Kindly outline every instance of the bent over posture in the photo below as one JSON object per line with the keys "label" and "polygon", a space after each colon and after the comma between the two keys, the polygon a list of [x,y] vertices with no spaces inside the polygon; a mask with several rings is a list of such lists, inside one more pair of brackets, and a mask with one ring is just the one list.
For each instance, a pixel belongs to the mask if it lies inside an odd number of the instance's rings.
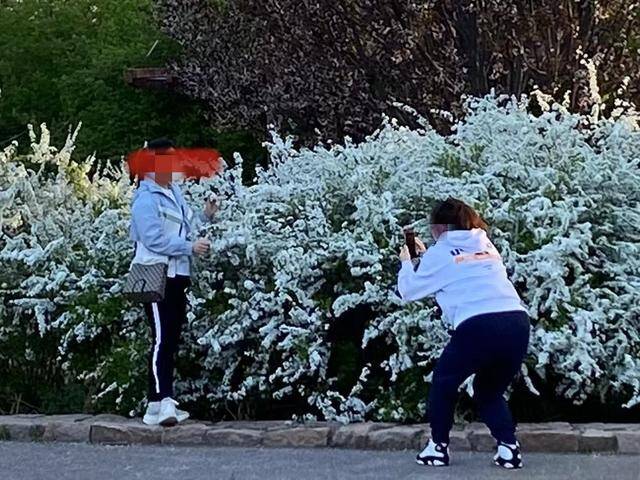
{"label": "bent over posture", "polygon": [[505,267],[498,252],[486,235],[486,225],[473,209],[459,200],[450,198],[436,205],[431,215],[431,230],[436,243],[426,251],[423,242],[417,241],[417,250],[423,254],[415,272],[407,246],[403,247],[400,254],[402,265],[398,277],[398,292],[404,300],[411,301],[434,295],[443,312],[445,320],[453,329],[452,337],[444,349],[434,370],[429,402],[431,438],[417,457],[418,464],[434,466],[445,466],[449,464],[449,433],[452,427],[455,405],[459,386],[474,373],[473,397],[481,417],[497,441],[496,465],[508,468],[522,468],[522,459],[519,444],[516,439],[514,422],[503,394],[520,368],[528,347],[530,326],[527,314],[514,287],[508,279]]}

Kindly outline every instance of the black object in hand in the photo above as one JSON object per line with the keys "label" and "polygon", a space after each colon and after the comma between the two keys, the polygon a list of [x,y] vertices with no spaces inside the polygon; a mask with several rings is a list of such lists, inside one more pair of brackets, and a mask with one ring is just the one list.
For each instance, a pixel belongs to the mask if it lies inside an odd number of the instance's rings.
{"label": "black object in hand", "polygon": [[415,232],[413,227],[405,227],[404,230],[405,242],[408,248],[410,254],[411,260],[419,257],[416,250],[415,236]]}

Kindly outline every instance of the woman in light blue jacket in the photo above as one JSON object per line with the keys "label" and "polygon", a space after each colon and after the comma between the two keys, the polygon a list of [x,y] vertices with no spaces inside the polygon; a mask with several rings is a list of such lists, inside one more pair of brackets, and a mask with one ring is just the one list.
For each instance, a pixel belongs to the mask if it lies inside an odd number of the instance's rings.
{"label": "woman in light blue jacket", "polygon": [[[217,208],[209,201],[203,212],[194,218],[193,211],[186,203],[176,182],[182,176],[178,173],[168,173],[148,172],[140,182],[132,203],[131,239],[135,242],[135,255],[132,263],[146,264],[167,263],[167,280],[164,299],[160,302],[145,303],[144,307],[152,332],[152,344],[149,356],[148,393],[148,406],[143,419],[144,423],[171,426],[188,418],[189,414],[176,408],[177,403],[173,398],[174,359],[178,348],[181,330],[186,320],[186,289],[190,285],[191,263],[192,256],[206,254],[210,247],[209,240],[202,238],[191,240],[192,226],[198,221],[209,221]],[[147,147],[159,155],[172,153],[173,144],[170,140],[161,139],[150,142]]]}

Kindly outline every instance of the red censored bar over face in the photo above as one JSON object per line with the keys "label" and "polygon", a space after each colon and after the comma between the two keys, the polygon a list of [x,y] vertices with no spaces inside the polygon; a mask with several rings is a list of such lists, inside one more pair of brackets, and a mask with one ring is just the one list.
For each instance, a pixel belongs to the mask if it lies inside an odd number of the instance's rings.
{"label": "red censored bar over face", "polygon": [[170,148],[159,152],[147,149],[136,150],[128,155],[127,160],[130,174],[142,177],[146,174],[151,173],[162,174],[181,173],[188,178],[195,178],[210,177],[222,171],[223,166],[221,154],[214,149],[184,148]]}

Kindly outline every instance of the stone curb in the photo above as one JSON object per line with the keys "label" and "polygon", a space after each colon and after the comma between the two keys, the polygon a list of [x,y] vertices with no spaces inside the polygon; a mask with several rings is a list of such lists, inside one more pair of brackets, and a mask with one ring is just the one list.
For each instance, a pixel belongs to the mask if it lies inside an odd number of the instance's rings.
{"label": "stone curb", "polygon": [[[407,425],[368,422],[345,425],[329,422],[318,422],[299,424],[288,421],[224,422],[212,423],[191,420],[172,428],[145,425],[138,419],[129,419],[115,415],[14,415],[0,417],[0,440],[20,441],[73,442],[112,445],[150,444],[252,447],[295,447],[318,448],[324,447],[381,450],[418,450],[427,437],[429,430],[426,424]],[[534,424],[519,424],[518,437],[525,452],[599,453],[640,454],[640,424],[571,424],[564,422]],[[465,425],[456,425],[451,433],[451,449],[457,451],[493,451],[495,442],[486,426],[477,422]]]}

